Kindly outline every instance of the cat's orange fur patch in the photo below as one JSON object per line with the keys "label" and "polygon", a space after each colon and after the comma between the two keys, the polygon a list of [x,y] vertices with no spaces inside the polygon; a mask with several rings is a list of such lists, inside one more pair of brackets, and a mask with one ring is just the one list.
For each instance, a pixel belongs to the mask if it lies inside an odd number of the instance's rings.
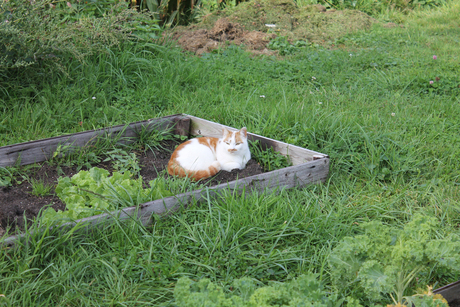
{"label": "cat's orange fur patch", "polygon": [[[180,150],[192,141],[190,140],[179,145],[173,153],[168,163],[167,169],[169,174],[177,176],[181,178],[186,177],[190,178],[192,180],[196,181],[210,177],[216,175],[220,170],[211,165],[207,170],[191,171],[186,170],[178,164],[176,159]],[[208,146],[214,150],[216,148],[219,138],[207,137],[196,138],[200,144]]]}
{"label": "cat's orange fur patch", "polygon": [[201,138],[197,138],[198,142],[203,145],[209,146],[209,147],[214,149],[215,151],[218,142],[219,140],[218,138],[210,137],[199,137]]}

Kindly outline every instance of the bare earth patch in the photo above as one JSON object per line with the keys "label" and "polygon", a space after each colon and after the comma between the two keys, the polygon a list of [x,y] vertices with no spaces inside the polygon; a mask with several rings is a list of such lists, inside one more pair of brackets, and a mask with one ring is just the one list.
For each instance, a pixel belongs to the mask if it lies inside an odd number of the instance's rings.
{"label": "bare earth patch", "polygon": [[215,49],[223,48],[231,42],[237,45],[243,45],[249,50],[255,53],[270,54],[274,54],[274,51],[266,49],[270,39],[275,38],[276,34],[270,34],[257,31],[245,31],[239,23],[230,23],[227,18],[222,18],[217,20],[214,26],[211,30],[203,29],[196,30],[190,29],[178,30],[173,36],[184,50],[200,55],[206,52],[210,52]]}
{"label": "bare earth patch", "polygon": [[[267,48],[269,41],[277,36],[287,37],[290,41],[305,40],[311,43],[322,45],[328,44],[343,36],[356,31],[369,29],[376,20],[366,14],[359,11],[349,10],[340,11],[334,10],[326,10],[322,5],[315,5],[299,7],[291,0],[255,0],[248,2],[244,2],[235,7],[216,12],[204,17],[202,22],[185,27],[177,27],[168,34],[185,50],[200,55],[207,52],[233,44],[242,46],[253,54],[260,54],[273,55],[277,52]],[[268,27],[266,24],[275,25],[275,27]]]}

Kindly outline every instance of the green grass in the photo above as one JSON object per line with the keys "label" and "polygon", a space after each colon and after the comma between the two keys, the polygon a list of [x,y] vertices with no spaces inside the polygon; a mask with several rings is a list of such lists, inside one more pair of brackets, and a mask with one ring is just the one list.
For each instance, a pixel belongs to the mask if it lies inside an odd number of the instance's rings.
{"label": "green grass", "polygon": [[[359,233],[358,225],[368,221],[378,220],[394,227],[402,227],[417,213],[435,217],[442,225],[438,235],[459,234],[460,189],[460,134],[459,23],[460,5],[456,1],[436,10],[418,12],[401,17],[405,27],[385,28],[377,24],[369,31],[346,36],[335,42],[336,48],[303,48],[293,55],[283,59],[251,57],[236,47],[197,58],[182,54],[175,49],[148,44],[127,44],[119,50],[100,55],[85,67],[70,61],[72,77],[52,77],[38,85],[20,89],[0,97],[0,144],[5,145],[177,113],[185,113],[235,127],[247,126],[248,131],[324,153],[331,157],[330,177],[324,184],[283,191],[239,196],[230,192],[156,221],[152,227],[145,228],[135,224],[107,226],[87,234],[71,233],[59,235],[51,230],[46,233],[30,235],[29,241],[13,249],[2,248],[0,259],[0,301],[8,306],[79,306],[127,306],[170,303],[177,278],[189,277],[195,280],[206,277],[229,291],[232,280],[246,276],[264,283],[273,280],[284,282],[307,272],[316,272],[328,288],[332,287],[327,258],[344,237]],[[453,271],[431,281],[436,287],[458,280],[460,276]],[[351,288],[339,295],[361,297]],[[411,288],[427,286],[414,283]]]}
{"label": "green grass", "polygon": [[31,179],[30,182],[32,189],[32,191],[30,192],[32,195],[40,197],[41,196],[46,196],[51,194],[51,191],[53,187],[52,185],[47,184],[44,182],[40,180]]}

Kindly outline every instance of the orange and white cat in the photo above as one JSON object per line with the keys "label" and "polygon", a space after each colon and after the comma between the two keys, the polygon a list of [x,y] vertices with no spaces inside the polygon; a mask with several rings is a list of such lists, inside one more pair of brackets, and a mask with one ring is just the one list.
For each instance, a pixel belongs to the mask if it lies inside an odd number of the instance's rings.
{"label": "orange and white cat", "polygon": [[173,153],[168,163],[168,173],[171,175],[176,175],[180,177],[188,177],[195,181],[216,175],[221,170],[230,171],[234,169],[244,169],[247,163],[251,158],[247,137],[247,130],[244,126],[240,131],[233,131],[223,128],[223,134],[221,138],[207,137],[194,138],[183,143],[178,146]]}

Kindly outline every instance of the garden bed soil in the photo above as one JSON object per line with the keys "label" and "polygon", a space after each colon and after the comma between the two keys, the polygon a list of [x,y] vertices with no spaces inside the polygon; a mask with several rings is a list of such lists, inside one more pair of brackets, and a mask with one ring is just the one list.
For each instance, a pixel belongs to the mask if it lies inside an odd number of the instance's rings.
{"label": "garden bed soil", "polygon": [[[25,227],[25,223],[24,216],[29,222],[37,217],[43,207],[50,205],[55,210],[65,210],[65,205],[54,193],[54,188],[56,185],[59,177],[66,176],[70,177],[78,172],[77,166],[67,167],[68,166],[51,165],[47,163],[40,163],[30,170],[29,178],[39,180],[48,185],[52,185],[51,195],[40,197],[31,194],[32,188],[31,184],[25,180],[19,185],[0,188],[0,238],[5,232],[5,230],[9,228],[14,231],[22,231]],[[163,145],[164,150],[154,150],[140,151],[136,152],[141,168],[140,174],[146,183],[158,177],[157,175],[170,176],[164,171],[172,153],[178,142],[170,141]],[[230,172],[221,171],[215,176],[201,182],[206,186],[212,186],[221,183],[234,181],[238,178],[242,178],[263,173],[262,167],[255,160],[250,160],[244,170],[234,170]],[[103,162],[92,166],[106,169],[111,172],[113,171],[112,162]],[[81,170],[87,170],[84,166]]]}

